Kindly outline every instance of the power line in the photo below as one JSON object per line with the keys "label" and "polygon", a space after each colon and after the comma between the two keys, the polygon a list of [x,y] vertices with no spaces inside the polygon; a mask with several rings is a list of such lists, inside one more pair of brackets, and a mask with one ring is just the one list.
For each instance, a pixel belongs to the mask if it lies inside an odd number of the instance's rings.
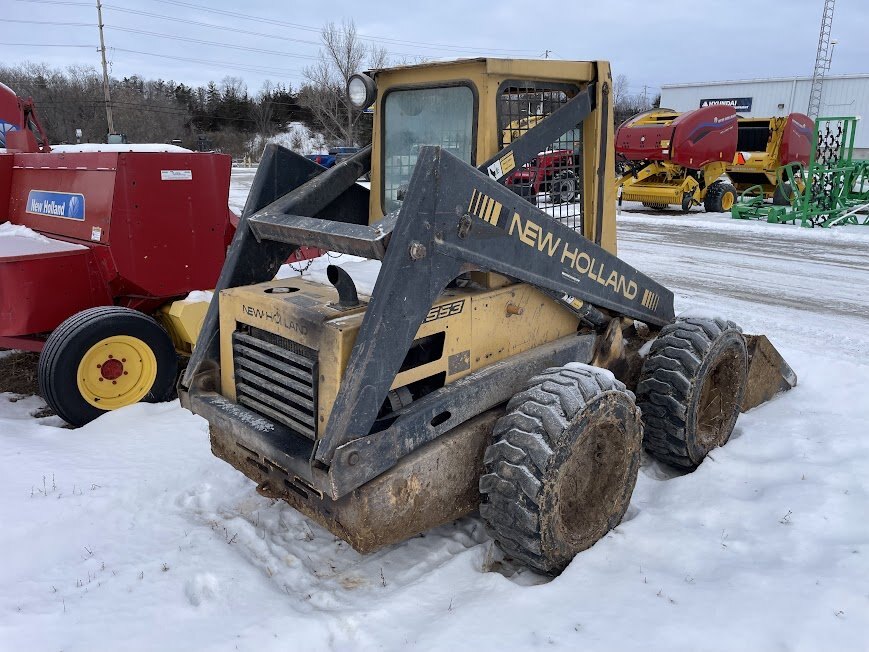
{"label": "power line", "polygon": [[5,18],[4,23],[13,23],[30,24],[49,25],[66,26],[85,27],[92,28],[94,23],[86,23],[82,22],[78,23],[74,23],[63,21],[47,21],[35,20],[11,19]]}
{"label": "power line", "polygon": [[106,25],[112,30],[151,36],[161,38],[190,42],[205,45],[217,46],[218,47],[278,56],[300,58],[312,60],[316,60],[318,57],[311,55],[294,54],[287,52],[270,50],[230,44],[167,34],[117,26],[118,25]]}
{"label": "power line", "polygon": [[159,54],[115,47],[111,47],[110,49],[115,51],[169,59],[190,63],[198,63],[235,69],[247,72],[251,72],[259,74],[284,75],[300,73],[300,71],[285,69],[248,66],[232,62],[218,61]]}
{"label": "power line", "polygon": [[26,2],[36,4],[68,5],[69,6],[78,6],[91,8],[93,5],[88,2],[82,2],[63,0],[16,0],[22,2]]}
{"label": "power line", "polygon": [[0,45],[5,46],[35,47],[49,47],[72,48],[82,48],[95,49],[94,45],[65,44],[43,43],[20,43],[0,42]]}
{"label": "power line", "polygon": [[[273,75],[285,75],[300,74],[298,70],[248,66],[231,62],[200,59],[157,54],[122,48],[109,47],[110,50],[168,59],[191,63],[199,63],[250,72],[258,74]],[[40,43],[0,42],[0,46],[25,47],[44,47],[97,49],[95,45]]]}
{"label": "power line", "polygon": [[112,11],[144,16],[186,24],[199,26],[233,32],[235,34],[242,34],[266,38],[277,39],[283,41],[288,41],[317,46],[321,46],[322,42],[294,38],[283,35],[271,34],[246,30],[242,30],[235,26],[218,25],[213,23],[209,23],[138,10],[131,9],[109,5],[105,5],[104,9]]}
{"label": "power line", "polygon": [[[104,9],[136,15],[140,15],[178,23],[198,26],[231,32],[235,35],[241,34],[246,35],[304,44],[318,47],[322,47],[322,42],[294,38],[282,35],[240,29],[236,26],[230,26],[220,25],[183,18],[113,6],[105,5]],[[401,56],[410,57],[419,56],[418,53],[409,53],[390,50],[386,53],[395,56]]]}
{"label": "power line", "polygon": [[[267,54],[316,60],[314,55],[301,55],[281,51],[277,51],[233,45],[219,42],[196,39],[157,32],[136,29],[107,24],[105,26],[116,31],[120,31],[176,40],[180,40],[202,44]],[[93,23],[76,23],[57,21],[49,21],[14,19],[9,19],[5,22],[16,23],[46,25],[93,28]],[[234,28],[225,28],[231,30]]]}
{"label": "power line", "polygon": [[[359,39],[380,44],[385,43],[423,49],[431,49],[463,53],[503,53],[513,53],[536,54],[537,50],[527,49],[495,48],[484,48],[451,44],[404,40],[381,36],[361,34],[356,34]],[[162,3],[208,13],[264,24],[281,26],[317,34],[322,34],[322,28],[265,17],[252,16],[244,13],[218,9],[176,0],[154,0]],[[70,0],[16,0],[25,3],[91,7],[89,3]],[[132,13],[137,10],[124,7],[110,6],[106,5],[106,9],[113,9]],[[181,22],[189,22],[194,25],[197,21],[174,17],[166,17]],[[406,54],[393,52],[392,54]]]}
{"label": "power line", "polygon": [[[318,56],[300,54],[249,47],[173,35],[160,32],[155,32],[109,24],[105,24],[108,28],[118,31],[192,42],[200,44],[260,53],[313,60],[317,60]],[[279,39],[283,41],[290,41],[317,46],[321,43],[275,35],[272,35],[229,27],[176,18],[147,12],[110,7],[104,4],[103,8],[178,22],[196,25],[260,37]],[[92,28],[94,24],[76,22],[11,19],[6,21],[14,23],[73,27]],[[394,55],[415,56],[409,53],[389,52]]]}
{"label": "power line", "polygon": [[[255,22],[288,27],[295,29],[321,34],[322,28],[284,21],[277,19],[252,16],[244,13],[218,9],[181,1],[182,0],[154,0],[162,3],[196,10]],[[465,52],[478,51],[476,52],[529,53],[536,52],[535,50],[498,48],[482,48],[448,44],[417,41],[411,41],[380,36],[356,34],[361,40],[372,41],[378,43],[389,43],[408,46]],[[22,0],[26,1],[45,1],[43,0]]]}

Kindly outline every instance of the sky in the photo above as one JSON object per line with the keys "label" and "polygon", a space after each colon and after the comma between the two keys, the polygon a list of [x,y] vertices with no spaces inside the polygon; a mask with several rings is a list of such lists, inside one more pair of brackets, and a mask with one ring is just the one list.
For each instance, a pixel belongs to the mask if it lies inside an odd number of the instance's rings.
{"label": "sky", "polygon": [[[641,0],[566,0],[560,4],[505,0],[496,3],[450,0],[420,3],[377,0],[356,1],[192,0],[103,0],[103,17],[110,74],[117,78],[135,74],[198,85],[232,76],[241,77],[252,94],[266,81],[299,86],[303,69],[316,59],[321,29],[328,21],[352,20],[366,43],[385,46],[394,61],[488,55],[513,58],[606,59],[613,63],[613,75],[626,74],[630,92],[656,94],[662,84],[704,81],[812,75],[824,0],[734,0],[724,3],[671,0],[665,4]],[[74,64],[99,67],[96,0],[3,0],[4,29],[0,37],[0,61],[7,65],[30,61],[60,67]],[[869,3],[864,0],[838,0],[831,35],[837,39],[830,74],[869,73]]]}

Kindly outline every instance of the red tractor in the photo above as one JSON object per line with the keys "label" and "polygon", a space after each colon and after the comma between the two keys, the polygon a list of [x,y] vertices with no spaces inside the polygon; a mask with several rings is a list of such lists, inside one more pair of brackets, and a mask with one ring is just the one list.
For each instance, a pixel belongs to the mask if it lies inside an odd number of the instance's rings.
{"label": "red tractor", "polygon": [[537,203],[536,199],[539,194],[548,193],[550,203],[556,204],[573,202],[578,198],[577,179],[576,171],[578,158],[572,149],[556,149],[542,152],[527,164],[510,175],[506,181],[507,187],[533,203]]}
{"label": "red tractor", "polygon": [[173,395],[180,354],[190,354],[207,307],[207,294],[198,301],[184,300],[191,291],[214,288],[239,218],[227,206],[232,157],[222,154],[193,152],[169,145],[92,145],[51,147],[30,100],[24,100],[0,83],[0,201],[0,348],[41,351],[38,376],[41,395],[66,422],[80,426],[106,411],[141,401],[162,401]]}

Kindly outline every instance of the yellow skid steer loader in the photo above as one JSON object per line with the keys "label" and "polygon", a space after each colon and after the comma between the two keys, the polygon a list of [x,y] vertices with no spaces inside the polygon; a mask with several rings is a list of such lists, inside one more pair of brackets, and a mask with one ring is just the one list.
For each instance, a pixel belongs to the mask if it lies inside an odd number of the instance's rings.
{"label": "yellow skid steer loader", "polygon": [[[374,105],[373,144],[327,171],[277,145],[266,149],[190,363],[178,389],[184,406],[209,420],[213,452],[255,481],[261,494],[283,499],[364,553],[397,542],[478,509],[496,541],[507,555],[541,572],[555,574],[619,523],[630,501],[643,447],[666,463],[692,470],[712,448],[726,444],[738,414],[795,385],[796,376],[764,336],[744,336],[737,325],[724,319],[675,319],[672,292],[617,257],[610,68],[607,62],[533,61],[482,58],[371,71],[351,78],[348,94],[359,110]],[[541,210],[505,185],[505,179],[573,131],[578,198],[567,217]],[[344,269],[329,267],[329,286],[303,278],[272,280],[282,261],[304,245],[383,261],[372,294],[364,296]],[[370,191],[356,181],[370,171]]]}

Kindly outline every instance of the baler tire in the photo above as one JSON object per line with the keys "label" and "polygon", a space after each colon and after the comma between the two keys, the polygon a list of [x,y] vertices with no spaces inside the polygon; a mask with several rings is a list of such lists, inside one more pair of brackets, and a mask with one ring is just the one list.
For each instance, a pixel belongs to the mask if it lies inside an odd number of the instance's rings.
{"label": "baler tire", "polygon": [[685,213],[689,212],[693,204],[693,196],[689,193],[684,193],[681,203],[681,210]]}
{"label": "baler tire", "polygon": [[628,506],[637,479],[642,445],[642,425],[633,394],[607,370],[578,363],[570,363],[562,367],[550,368],[530,380],[524,389],[508,402],[506,413],[495,425],[493,442],[484,454],[485,473],[480,478],[480,490],[483,496],[480,513],[497,544],[508,556],[542,573],[556,575],[566,567],[577,553],[590,547],[620,523]]}
{"label": "baler tire", "polygon": [[721,319],[685,318],[664,327],[652,344],[642,369],[637,387],[637,405],[642,411],[645,430],[643,443],[646,450],[657,459],[676,467],[689,470],[695,469],[713,448],[724,445],[729,439],[739,413],[746,386],[748,366],[748,354],[741,330],[735,323]]}
{"label": "baler tire", "polygon": [[[110,410],[140,401],[154,403],[173,399],[178,365],[178,357],[171,339],[165,329],[150,316],[135,310],[114,306],[89,308],[68,318],[50,335],[39,358],[38,371],[39,392],[53,410],[66,422],[76,427],[84,425]],[[151,373],[140,382],[135,382],[130,392],[109,402],[122,404],[107,408],[97,407],[84,396],[79,375],[83,361],[105,342],[113,346],[122,346],[146,353],[148,360],[142,363],[142,368]],[[128,375],[122,363],[117,374]],[[124,401],[125,397],[134,397],[143,394],[136,400]],[[90,399],[96,402],[102,400],[98,397]],[[104,380],[112,381],[107,375]]]}
{"label": "baler tire", "polygon": [[704,207],[707,212],[714,212],[718,213],[725,212],[729,212],[736,200],[737,195],[736,190],[731,184],[717,181],[708,187],[704,202]]}

